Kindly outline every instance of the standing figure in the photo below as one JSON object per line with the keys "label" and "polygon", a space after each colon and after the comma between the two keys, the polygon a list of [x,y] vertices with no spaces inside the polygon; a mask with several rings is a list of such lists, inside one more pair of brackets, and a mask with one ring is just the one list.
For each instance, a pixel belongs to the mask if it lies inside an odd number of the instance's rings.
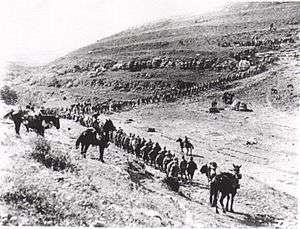
{"label": "standing figure", "polygon": [[184,156],[182,156],[182,161],[180,163],[180,170],[181,178],[186,180],[187,178],[187,162]]}
{"label": "standing figure", "polygon": [[197,169],[197,164],[193,161],[193,157],[190,157],[190,160],[187,165],[187,170],[188,178],[192,184],[192,182],[195,170]]}

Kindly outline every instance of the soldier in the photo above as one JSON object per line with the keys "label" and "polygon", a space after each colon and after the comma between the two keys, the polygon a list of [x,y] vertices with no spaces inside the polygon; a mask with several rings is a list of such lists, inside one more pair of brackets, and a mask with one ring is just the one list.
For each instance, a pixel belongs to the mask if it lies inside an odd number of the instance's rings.
{"label": "soldier", "polygon": [[182,156],[182,161],[180,162],[180,166],[179,166],[180,168],[180,172],[182,179],[187,179],[187,173],[186,175],[187,166],[187,162],[184,156]]}
{"label": "soldier", "polygon": [[193,178],[195,170],[197,169],[197,164],[193,161],[193,157],[190,157],[190,161],[188,163],[187,167],[187,171],[188,177],[191,183],[192,183]]}

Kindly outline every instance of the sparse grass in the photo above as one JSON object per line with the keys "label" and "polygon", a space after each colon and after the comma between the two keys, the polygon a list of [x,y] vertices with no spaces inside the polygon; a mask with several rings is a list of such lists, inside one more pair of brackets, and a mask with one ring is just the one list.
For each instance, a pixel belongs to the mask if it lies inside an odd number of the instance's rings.
{"label": "sparse grass", "polygon": [[45,225],[49,226],[54,225],[60,225],[61,221],[65,218],[65,214],[63,211],[62,205],[64,205],[67,203],[64,203],[55,198],[55,193],[53,196],[49,191],[43,190],[43,193],[35,187],[31,186],[32,187],[27,187],[21,184],[15,187],[15,189],[6,193],[3,197],[5,203],[13,206],[20,210],[25,210],[33,213],[39,216],[37,224],[40,225]]}
{"label": "sparse grass", "polygon": [[[43,177],[40,173],[40,171],[35,171],[31,168],[25,167],[15,179],[14,185],[10,188],[1,196],[5,203],[22,213],[23,220],[21,218],[22,225],[57,226],[88,226],[88,220],[93,221],[92,218],[96,219],[98,216],[94,216],[97,211],[98,207],[95,199],[92,201],[86,192],[90,193],[93,187],[84,182],[83,181],[79,187],[77,183],[68,190],[62,189],[63,181],[58,181],[53,178],[53,171],[43,171]],[[70,174],[66,176],[69,179],[75,178]],[[80,187],[85,187],[84,189]]]}
{"label": "sparse grass", "polygon": [[38,137],[33,143],[33,150],[31,153],[32,158],[43,164],[48,168],[51,168],[56,171],[67,170],[72,171],[72,172],[77,170],[76,165],[73,164],[69,155],[59,150],[55,150],[51,149],[50,142],[45,139],[41,137]]}

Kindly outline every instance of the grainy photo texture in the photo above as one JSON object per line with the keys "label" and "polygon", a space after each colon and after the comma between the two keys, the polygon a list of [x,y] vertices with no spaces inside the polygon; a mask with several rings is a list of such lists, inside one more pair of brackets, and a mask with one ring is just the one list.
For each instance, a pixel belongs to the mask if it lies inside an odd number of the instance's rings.
{"label": "grainy photo texture", "polygon": [[1,47],[0,112],[0,226],[126,227],[229,228],[298,228],[297,219],[298,198],[297,187],[299,175],[297,121],[299,117],[300,78],[300,2],[268,2],[175,0],[49,0],[7,1],[0,2]]}

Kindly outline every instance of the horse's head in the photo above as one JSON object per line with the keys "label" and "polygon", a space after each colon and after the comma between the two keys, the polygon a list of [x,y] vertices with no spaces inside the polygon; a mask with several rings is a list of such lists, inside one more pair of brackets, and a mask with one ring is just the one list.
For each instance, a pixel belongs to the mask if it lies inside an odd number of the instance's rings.
{"label": "horse's head", "polygon": [[234,174],[237,179],[241,179],[242,178],[242,174],[240,172],[241,165],[237,165],[233,164],[233,168]]}
{"label": "horse's head", "polygon": [[179,138],[175,141],[178,142],[182,142],[182,140],[183,139]]}

